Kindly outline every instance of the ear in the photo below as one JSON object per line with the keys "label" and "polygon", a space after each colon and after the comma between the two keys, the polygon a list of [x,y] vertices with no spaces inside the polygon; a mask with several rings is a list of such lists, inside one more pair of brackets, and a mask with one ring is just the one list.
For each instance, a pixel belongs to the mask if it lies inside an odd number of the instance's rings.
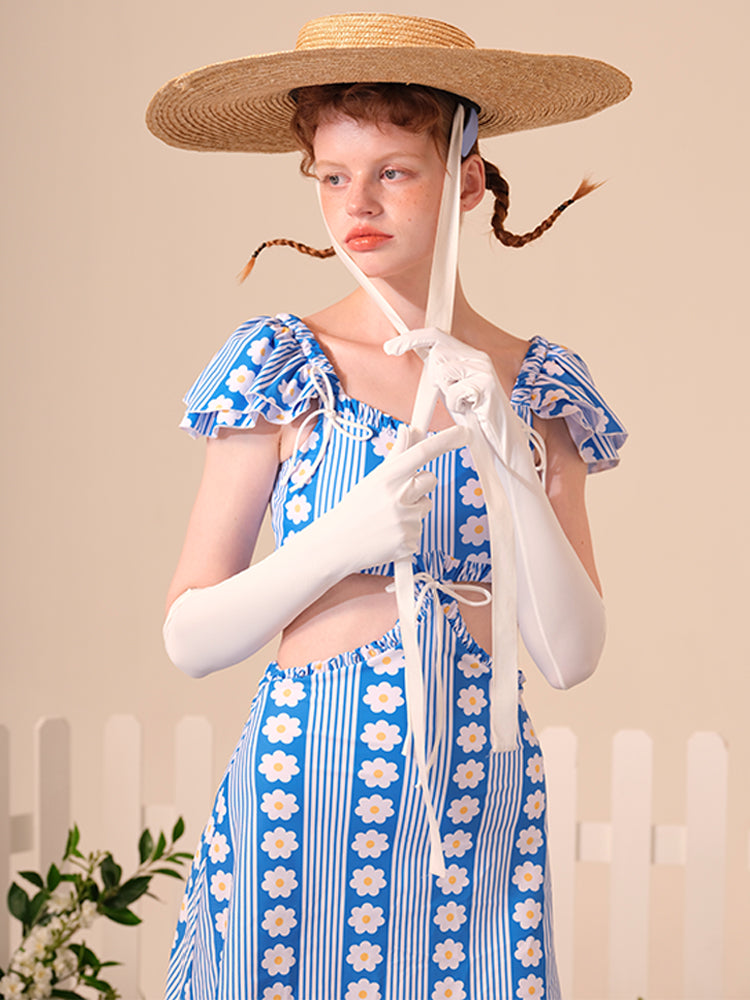
{"label": "ear", "polygon": [[461,165],[461,197],[460,201],[461,211],[469,211],[478,205],[482,200],[485,193],[485,173],[483,161],[479,155],[472,153]]}

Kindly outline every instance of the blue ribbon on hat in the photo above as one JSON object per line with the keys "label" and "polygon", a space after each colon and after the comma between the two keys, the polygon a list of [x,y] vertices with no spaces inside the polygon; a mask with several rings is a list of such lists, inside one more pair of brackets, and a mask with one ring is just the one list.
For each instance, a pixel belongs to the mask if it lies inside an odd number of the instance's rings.
{"label": "blue ribbon on hat", "polygon": [[469,110],[468,117],[464,128],[462,142],[461,154],[462,160],[468,156],[478,137],[478,116],[476,108],[472,106]]}

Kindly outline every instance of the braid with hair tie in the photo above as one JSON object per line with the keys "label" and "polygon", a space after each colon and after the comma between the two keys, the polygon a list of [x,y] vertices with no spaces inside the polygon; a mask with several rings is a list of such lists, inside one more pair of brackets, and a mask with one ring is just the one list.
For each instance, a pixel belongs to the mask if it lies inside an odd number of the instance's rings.
{"label": "braid with hair tie", "polygon": [[562,203],[544,220],[533,230],[522,235],[517,235],[506,230],[504,224],[509,208],[509,185],[495,165],[483,159],[486,177],[486,188],[494,195],[495,203],[491,224],[495,236],[504,246],[515,247],[522,247],[541,236],[554,224],[565,209],[600,186],[602,182],[594,183],[587,179],[583,180],[572,197]]}
{"label": "braid with hair tie", "polygon": [[321,259],[330,258],[336,254],[332,246],[324,249],[317,249],[296,241],[287,239],[280,238],[262,242],[252,254],[239,276],[240,282],[244,282],[253,269],[256,259],[261,252],[268,247],[277,246],[289,246],[301,253],[306,254]]}

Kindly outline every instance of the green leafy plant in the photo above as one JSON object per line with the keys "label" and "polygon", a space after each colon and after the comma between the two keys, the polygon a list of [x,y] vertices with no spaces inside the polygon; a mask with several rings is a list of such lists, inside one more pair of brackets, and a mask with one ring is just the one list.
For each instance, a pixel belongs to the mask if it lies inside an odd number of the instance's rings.
{"label": "green leafy plant", "polygon": [[34,871],[19,872],[20,878],[33,887],[31,893],[15,882],[11,884],[7,899],[9,912],[22,924],[22,941],[12,956],[7,973],[0,969],[0,995],[8,1000],[19,997],[40,1000],[50,997],[66,1000],[86,1000],[93,990],[99,1000],[115,1000],[121,995],[101,975],[103,969],[120,963],[100,960],[82,940],[82,934],[99,915],[122,925],[137,925],[142,920],[130,907],[143,895],[153,896],[149,889],[152,878],[157,874],[182,879],[181,866],[193,855],[175,850],[175,844],[184,833],[184,823],[180,817],[172,830],[170,841],[161,831],[155,841],[148,829],[143,831],[138,846],[140,864],[134,873],[123,881],[122,869],[110,852],[97,851],[84,855],[79,849],[80,834],[77,825],[70,829],[60,867],[52,863],[45,877]]}

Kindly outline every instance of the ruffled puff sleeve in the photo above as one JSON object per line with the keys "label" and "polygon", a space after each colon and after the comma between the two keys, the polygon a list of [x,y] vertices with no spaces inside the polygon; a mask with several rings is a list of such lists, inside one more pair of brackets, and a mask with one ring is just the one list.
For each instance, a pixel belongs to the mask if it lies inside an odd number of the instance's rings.
{"label": "ruffled puff sleeve", "polygon": [[531,423],[533,414],[542,419],[564,418],[571,436],[590,472],[598,472],[615,467],[619,461],[619,450],[627,440],[627,432],[615,413],[600,395],[585,363],[578,355],[566,348],[549,342],[540,337],[535,337],[525,359],[511,399],[516,411],[527,423]]}
{"label": "ruffled puff sleeve", "polygon": [[272,424],[287,424],[307,410],[320,397],[322,381],[330,385],[335,375],[326,357],[302,322],[289,314],[273,317],[259,317],[242,324],[220,349],[198,377],[184,398],[186,412],[180,425],[193,437],[216,437],[221,428],[249,429],[255,427],[259,415]]}

